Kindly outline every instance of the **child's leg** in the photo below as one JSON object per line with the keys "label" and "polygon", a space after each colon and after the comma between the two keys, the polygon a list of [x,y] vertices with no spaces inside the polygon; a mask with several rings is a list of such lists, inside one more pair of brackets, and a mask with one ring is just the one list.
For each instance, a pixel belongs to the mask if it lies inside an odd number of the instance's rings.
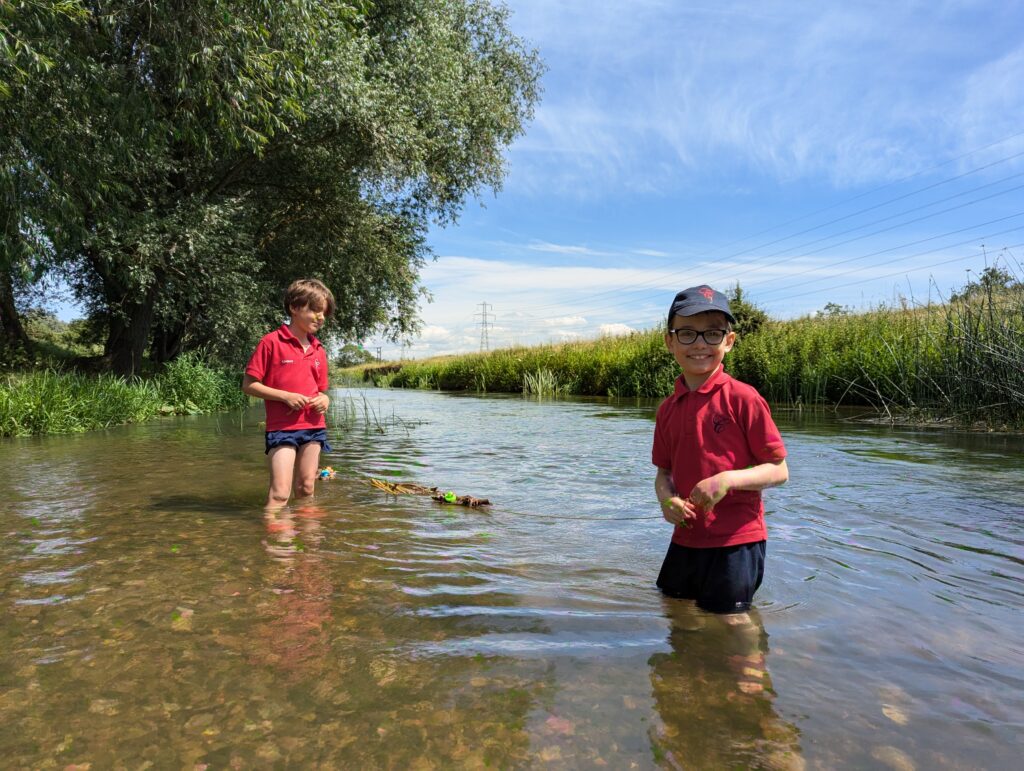
{"label": "child's leg", "polygon": [[296,463],[296,448],[288,445],[280,445],[271,449],[268,454],[268,461],[270,472],[270,487],[266,507],[267,511],[279,509],[286,505],[291,493],[293,474]]}
{"label": "child's leg", "polygon": [[295,461],[294,493],[297,498],[310,496],[314,494],[315,483],[321,449],[320,442],[312,441],[300,446]]}

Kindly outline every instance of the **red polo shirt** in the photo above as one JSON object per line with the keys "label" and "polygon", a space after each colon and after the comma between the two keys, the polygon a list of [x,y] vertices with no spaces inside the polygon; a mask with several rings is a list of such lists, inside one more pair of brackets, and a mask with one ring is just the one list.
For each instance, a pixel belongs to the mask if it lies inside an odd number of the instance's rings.
{"label": "red polo shirt", "polygon": [[[726,470],[742,469],[768,462],[777,462],[787,457],[784,445],[766,402],[753,387],[732,378],[721,367],[698,390],[690,391],[681,375],[676,381],[674,394],[661,403],[657,413],[652,454],[652,462],[660,468],[670,470],[677,494],[684,499],[699,481]],[[675,527],[672,542],[688,547],[705,548],[735,545],[765,540],[767,535],[760,491],[733,490],[727,493],[710,514],[699,516],[690,528]]]}
{"label": "red polo shirt", "polygon": [[[278,329],[264,336],[260,341],[246,366],[245,373],[269,387],[313,397],[328,389],[327,358],[325,349],[313,335],[309,337],[309,346],[305,351],[286,323]],[[264,399],[266,411],[266,431],[326,428],[325,416],[312,407],[293,412],[285,402]]]}

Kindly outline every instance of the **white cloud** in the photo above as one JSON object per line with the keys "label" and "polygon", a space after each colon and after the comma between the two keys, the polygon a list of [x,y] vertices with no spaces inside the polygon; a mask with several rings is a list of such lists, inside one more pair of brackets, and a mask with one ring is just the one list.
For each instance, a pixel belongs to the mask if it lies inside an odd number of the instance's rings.
{"label": "white cloud", "polygon": [[619,323],[612,323],[599,325],[598,331],[601,336],[620,336],[629,334],[636,331],[635,329],[625,324]]}
{"label": "white cloud", "polygon": [[596,251],[585,246],[563,245],[555,244],[544,242],[536,242],[530,244],[527,248],[534,251],[562,254],[585,256],[609,256],[612,253]]}
{"label": "white cloud", "polygon": [[452,339],[452,332],[448,329],[442,326],[436,325],[427,325],[422,328],[418,340],[425,343],[442,342],[447,341]]}
{"label": "white cloud", "polygon": [[545,323],[553,327],[561,327],[584,326],[588,323],[586,318],[579,316],[566,316],[562,317],[550,318],[544,319]]}

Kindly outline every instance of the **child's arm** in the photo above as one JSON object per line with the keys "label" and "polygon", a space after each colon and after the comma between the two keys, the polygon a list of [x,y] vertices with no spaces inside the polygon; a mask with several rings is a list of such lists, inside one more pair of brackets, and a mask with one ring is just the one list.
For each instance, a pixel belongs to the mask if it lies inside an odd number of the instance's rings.
{"label": "child's arm", "polygon": [[655,489],[661,506],[663,517],[669,523],[685,527],[689,527],[692,520],[696,520],[697,512],[691,502],[678,496],[673,483],[670,470],[658,467],[655,482]]}
{"label": "child's arm", "polygon": [[266,400],[285,402],[291,410],[297,411],[305,408],[311,400],[311,398],[301,394],[275,389],[265,385],[248,374],[244,374],[242,385],[242,391],[251,396]]}
{"label": "child's arm", "polygon": [[709,512],[731,490],[744,490],[757,491],[783,484],[788,480],[788,468],[784,459],[778,461],[764,463],[749,468],[721,472],[697,483],[689,495],[689,501],[705,512]]}

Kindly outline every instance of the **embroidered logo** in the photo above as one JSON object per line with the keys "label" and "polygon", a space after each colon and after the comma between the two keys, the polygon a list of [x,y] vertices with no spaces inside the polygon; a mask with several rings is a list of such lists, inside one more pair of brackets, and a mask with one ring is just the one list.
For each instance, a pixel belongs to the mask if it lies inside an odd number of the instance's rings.
{"label": "embroidered logo", "polygon": [[320,365],[320,360],[318,359],[314,359],[314,367],[318,369]]}
{"label": "embroidered logo", "polygon": [[728,416],[720,415],[714,415],[712,418],[713,429],[716,434],[721,433],[726,427],[726,426],[732,422]]}
{"label": "embroidered logo", "polygon": [[281,364],[289,364],[294,363],[294,360],[288,359],[283,359],[285,360],[281,360]]}
{"label": "embroidered logo", "polygon": [[705,297],[706,300],[711,301],[715,292],[711,288],[707,287],[702,287],[698,291],[701,295]]}

